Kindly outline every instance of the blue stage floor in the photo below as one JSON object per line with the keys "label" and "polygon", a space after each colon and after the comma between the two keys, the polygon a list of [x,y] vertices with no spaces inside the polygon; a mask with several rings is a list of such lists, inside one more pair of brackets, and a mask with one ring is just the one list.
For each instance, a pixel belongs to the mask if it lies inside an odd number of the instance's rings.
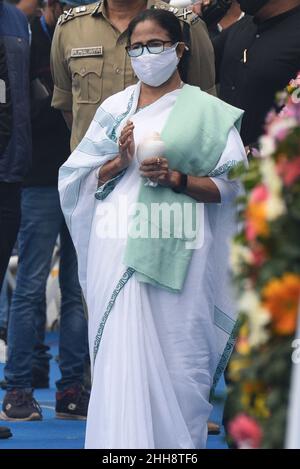
{"label": "blue stage floor", "polygon": [[[44,419],[38,422],[20,422],[12,423],[0,422],[0,424],[5,425],[10,427],[13,433],[13,437],[7,440],[0,440],[0,449],[82,449],[84,445],[85,422],[79,421],[71,421],[55,419],[55,382],[59,376],[59,370],[56,361],[52,359],[51,364],[50,389],[35,391],[35,396],[42,408]],[[227,447],[224,441],[224,434],[216,436],[209,436],[207,448],[211,449],[222,449]],[[47,342],[51,347],[51,352],[54,357],[58,354],[57,339],[57,334],[53,333],[47,335]],[[218,403],[214,407],[212,418],[214,422],[221,422],[222,409],[222,405]],[[224,387],[222,383],[218,390],[218,395],[223,394]],[[0,379],[2,379],[3,373],[3,364],[0,364]],[[1,389],[0,394],[0,403],[2,403],[4,393]]]}

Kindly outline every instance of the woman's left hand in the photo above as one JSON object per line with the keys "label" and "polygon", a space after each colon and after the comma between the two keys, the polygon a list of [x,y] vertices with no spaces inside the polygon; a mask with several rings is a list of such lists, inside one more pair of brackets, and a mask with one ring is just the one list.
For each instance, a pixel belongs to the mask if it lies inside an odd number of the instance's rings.
{"label": "woman's left hand", "polygon": [[167,187],[173,187],[174,184],[173,179],[173,171],[169,169],[168,160],[164,157],[151,157],[153,158],[148,158],[143,161],[140,166],[140,171],[142,176],[149,178],[153,182],[155,182],[162,186]]}

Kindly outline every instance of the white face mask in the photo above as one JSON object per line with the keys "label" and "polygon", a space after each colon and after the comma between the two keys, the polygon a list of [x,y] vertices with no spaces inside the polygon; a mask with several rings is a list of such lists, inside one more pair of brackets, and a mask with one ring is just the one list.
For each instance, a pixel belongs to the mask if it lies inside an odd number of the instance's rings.
{"label": "white face mask", "polygon": [[177,56],[176,51],[177,43],[173,46],[165,50],[159,54],[150,54],[145,47],[143,54],[137,57],[132,57],[131,60],[132,67],[139,80],[150,86],[157,87],[166,82],[174,73],[179,62],[179,58]]}

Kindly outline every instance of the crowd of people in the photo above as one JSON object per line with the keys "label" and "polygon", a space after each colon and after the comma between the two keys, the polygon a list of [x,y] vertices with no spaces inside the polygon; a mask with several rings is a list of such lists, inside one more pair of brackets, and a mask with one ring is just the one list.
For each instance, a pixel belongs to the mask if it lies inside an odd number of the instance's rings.
{"label": "crowd of people", "polygon": [[[180,8],[180,0],[168,3],[158,0],[103,0],[93,4],[88,0],[21,0],[15,5],[5,0],[0,0],[0,288],[2,299],[7,297],[6,277],[9,260],[14,248],[18,256],[17,279],[5,319],[0,322],[1,335],[7,342],[8,354],[2,386],[6,389],[0,419],[7,421],[42,420],[42,411],[33,394],[33,389],[49,386],[49,348],[45,345],[46,289],[53,251],[58,238],[60,247],[59,283],[61,292],[59,358],[61,377],[56,384],[56,417],[63,419],[87,419],[86,448],[205,448],[211,405],[208,398],[216,375],[223,372],[231,351],[228,344],[235,320],[228,268],[228,243],[236,228],[234,200],[241,192],[240,181],[228,178],[230,169],[241,162],[245,165],[262,133],[266,116],[275,105],[276,96],[300,71],[300,0],[202,0]],[[117,210],[123,196],[132,204],[138,201],[148,206],[156,202],[182,205],[187,202],[204,223],[203,242],[197,249],[185,249],[186,238],[154,239],[129,236],[127,240],[99,236],[99,225],[104,222],[101,207],[108,203]],[[157,150],[143,159],[140,154],[149,139]],[[0,438],[12,436],[8,428],[0,427]],[[146,216],[140,223],[152,227],[153,221]],[[148,182],[140,186],[141,175]]]}

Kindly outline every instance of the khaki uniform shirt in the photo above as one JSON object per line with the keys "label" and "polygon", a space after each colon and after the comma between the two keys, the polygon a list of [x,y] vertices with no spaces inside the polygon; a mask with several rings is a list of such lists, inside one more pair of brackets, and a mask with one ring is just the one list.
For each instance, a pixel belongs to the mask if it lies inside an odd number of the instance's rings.
{"label": "khaki uniform shirt", "polygon": [[[138,81],[132,70],[130,59],[125,50],[127,43],[127,31],[120,33],[110,22],[107,16],[104,1],[89,5],[76,7],[65,12],[59,19],[53,38],[51,54],[51,66],[54,83],[54,91],[52,106],[63,111],[73,112],[73,120],[71,142],[71,149],[74,150],[86,132],[99,106],[105,99]],[[213,49],[207,33],[206,27],[202,21],[188,9],[177,9],[161,1],[149,0],[147,6],[167,9],[173,11],[179,19],[190,25],[191,53],[187,78],[187,83],[199,86],[205,91],[214,93],[215,74]]]}

